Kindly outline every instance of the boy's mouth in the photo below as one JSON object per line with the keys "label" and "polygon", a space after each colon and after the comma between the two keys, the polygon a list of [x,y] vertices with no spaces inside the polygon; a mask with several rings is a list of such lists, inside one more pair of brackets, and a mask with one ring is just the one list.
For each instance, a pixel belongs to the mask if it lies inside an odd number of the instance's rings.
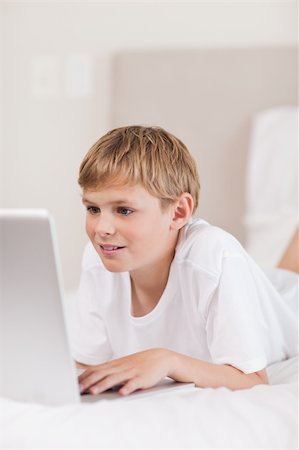
{"label": "boy's mouth", "polygon": [[104,250],[116,250],[120,248],[124,248],[124,246],[116,246],[112,245],[100,244],[100,247]]}
{"label": "boy's mouth", "polygon": [[103,253],[107,255],[109,254],[113,254],[120,250],[124,249],[125,248],[124,246],[120,246],[105,244],[99,244],[100,247]]}

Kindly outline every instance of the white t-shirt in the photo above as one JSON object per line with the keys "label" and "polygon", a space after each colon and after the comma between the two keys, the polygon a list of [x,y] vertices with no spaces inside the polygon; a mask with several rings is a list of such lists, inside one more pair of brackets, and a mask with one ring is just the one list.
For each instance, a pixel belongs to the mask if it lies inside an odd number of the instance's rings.
{"label": "white t-shirt", "polygon": [[248,374],[262,369],[274,362],[297,354],[296,329],[297,325],[296,316],[290,309],[271,282],[234,237],[220,228],[212,226],[203,220],[199,219],[191,221],[181,230],[166,287],[156,307],[147,315],[135,318],[131,313],[131,288],[129,272],[114,273],[107,271],[90,243],[87,247],[83,260],[81,281],[78,296],[71,309],[69,322],[73,358],[79,362],[92,365],[147,349],[157,347],[170,349],[192,357],[219,364],[229,364]]}

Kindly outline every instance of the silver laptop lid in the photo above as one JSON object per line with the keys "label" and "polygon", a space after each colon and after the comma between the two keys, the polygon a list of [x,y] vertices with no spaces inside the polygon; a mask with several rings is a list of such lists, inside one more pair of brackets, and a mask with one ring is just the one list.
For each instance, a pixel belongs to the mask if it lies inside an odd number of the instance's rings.
{"label": "silver laptop lid", "polygon": [[79,401],[78,385],[74,364],[71,358],[65,323],[62,293],[62,285],[53,220],[46,210],[28,210],[0,209],[0,366],[1,370],[0,387],[0,394],[16,400],[39,402],[50,404],[62,404]]}

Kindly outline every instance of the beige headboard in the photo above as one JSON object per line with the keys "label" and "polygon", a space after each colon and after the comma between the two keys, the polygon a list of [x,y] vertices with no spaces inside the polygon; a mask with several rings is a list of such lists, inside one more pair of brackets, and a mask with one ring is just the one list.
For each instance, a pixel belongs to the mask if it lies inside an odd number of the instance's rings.
{"label": "beige headboard", "polygon": [[202,188],[201,200],[197,215],[231,232],[244,243],[245,237],[243,219],[245,208],[245,173],[250,133],[251,121],[255,113],[277,106],[297,104],[297,81],[296,48],[264,48],[260,49],[181,50],[129,52],[116,55],[114,60],[112,78],[111,127],[134,124],[160,125],[172,132],[184,141],[198,162]]}

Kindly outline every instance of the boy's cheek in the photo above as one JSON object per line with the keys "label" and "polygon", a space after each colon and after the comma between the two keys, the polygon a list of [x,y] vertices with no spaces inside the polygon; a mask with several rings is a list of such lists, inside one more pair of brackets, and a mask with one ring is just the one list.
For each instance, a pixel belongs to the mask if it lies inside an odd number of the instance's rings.
{"label": "boy's cheek", "polygon": [[93,233],[93,228],[89,221],[87,219],[85,225],[85,230],[89,238],[92,239]]}

